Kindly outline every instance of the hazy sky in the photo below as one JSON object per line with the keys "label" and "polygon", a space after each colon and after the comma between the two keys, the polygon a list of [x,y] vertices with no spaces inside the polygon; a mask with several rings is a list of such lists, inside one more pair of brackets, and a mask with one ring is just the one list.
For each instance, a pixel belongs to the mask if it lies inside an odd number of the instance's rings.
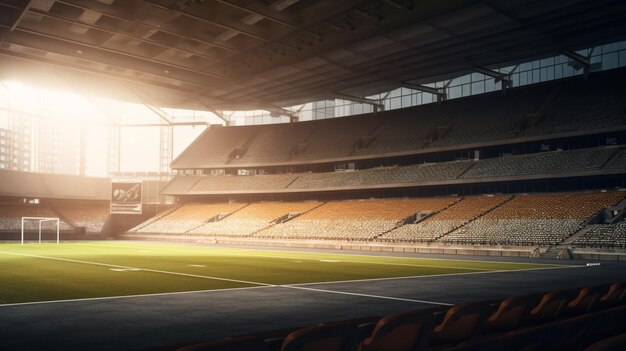
{"label": "hazy sky", "polygon": [[[153,111],[143,105],[95,97],[90,97],[68,92],[40,89],[24,85],[18,82],[8,81],[0,83],[0,127],[6,127],[10,118],[31,118],[37,126],[41,120],[53,120],[56,125],[62,126],[64,138],[79,138],[80,123],[86,124],[86,174],[94,176],[107,176],[107,149],[108,125],[115,123],[159,123],[160,119]],[[120,167],[122,172],[143,171],[159,171],[159,127],[123,127],[121,134],[121,158]],[[175,127],[174,136],[174,158],[204,130],[204,126],[181,126]],[[164,111],[184,120],[210,118],[212,123],[216,122],[215,117],[208,112],[173,110]],[[50,132],[49,129],[32,127],[35,133]],[[33,138],[36,143],[37,135]]]}

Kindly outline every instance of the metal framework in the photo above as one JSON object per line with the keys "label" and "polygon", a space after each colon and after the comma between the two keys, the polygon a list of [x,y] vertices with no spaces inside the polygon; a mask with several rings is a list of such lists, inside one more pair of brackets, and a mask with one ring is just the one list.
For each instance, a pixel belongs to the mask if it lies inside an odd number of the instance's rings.
{"label": "metal framework", "polygon": [[[619,0],[552,0],[549,6],[537,6],[537,0],[505,1],[501,0],[417,1],[413,0],[275,1],[261,2],[237,0],[191,1],[136,0],[132,1],[90,1],[70,0],[30,1],[0,0],[0,78],[19,75],[26,81],[40,82],[39,72],[52,69],[82,91],[96,92],[117,99],[136,101],[153,106],[164,106],[195,110],[215,110],[226,111],[264,109],[268,106],[293,106],[341,93],[356,97],[370,96],[399,88],[404,81],[421,85],[444,80],[472,71],[480,71],[502,81],[505,89],[508,85],[507,76],[483,69],[505,63],[509,65],[552,56],[565,48],[573,63],[585,65],[585,59],[572,53],[576,50],[626,39],[626,2]],[[438,91],[431,91],[441,100],[446,97]]]}

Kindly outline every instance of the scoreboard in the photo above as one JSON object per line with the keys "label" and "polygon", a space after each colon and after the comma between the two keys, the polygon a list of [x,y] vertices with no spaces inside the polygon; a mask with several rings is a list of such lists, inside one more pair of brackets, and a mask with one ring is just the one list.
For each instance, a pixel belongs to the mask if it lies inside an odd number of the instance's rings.
{"label": "scoreboard", "polygon": [[142,214],[142,181],[117,180],[113,180],[111,184],[110,211],[111,214]]}

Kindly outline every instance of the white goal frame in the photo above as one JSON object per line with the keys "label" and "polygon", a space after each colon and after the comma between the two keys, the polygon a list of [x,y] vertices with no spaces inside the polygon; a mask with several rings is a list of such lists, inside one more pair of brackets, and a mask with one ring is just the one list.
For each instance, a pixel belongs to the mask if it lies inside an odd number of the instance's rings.
{"label": "white goal frame", "polygon": [[39,237],[39,243],[43,242],[42,241],[42,223],[45,222],[56,221],[56,239],[57,245],[60,241],[60,219],[53,217],[21,217],[21,244],[24,244],[24,235],[25,227],[24,229],[25,220],[37,220],[39,223],[38,231]]}

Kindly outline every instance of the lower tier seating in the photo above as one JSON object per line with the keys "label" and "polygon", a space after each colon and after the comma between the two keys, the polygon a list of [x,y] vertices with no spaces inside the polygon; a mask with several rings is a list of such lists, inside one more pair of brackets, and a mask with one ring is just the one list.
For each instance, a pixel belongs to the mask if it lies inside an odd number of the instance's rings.
{"label": "lower tier seating", "polygon": [[[21,231],[21,217],[43,217],[60,218],[59,214],[54,211],[52,207],[45,205],[37,204],[39,205],[12,205],[0,205],[0,230],[5,231]],[[39,222],[32,220],[25,222],[25,230],[33,231],[39,229]],[[56,223],[50,222],[42,222],[42,230],[49,231],[56,230]],[[74,230],[75,228],[67,222],[61,219],[59,223],[59,230]]]}
{"label": "lower tier seating", "polygon": [[[362,241],[385,242],[428,242],[459,245],[491,245],[542,246],[555,245],[583,229],[589,219],[604,209],[615,205],[626,197],[626,191],[549,194],[477,196],[464,198],[456,197],[352,200],[321,202],[263,202],[247,204],[217,204],[187,203],[161,214],[129,231],[136,239],[138,234],[186,234],[195,238],[224,237],[249,237],[255,239]],[[614,226],[615,234],[597,234],[593,226],[587,236],[583,235],[578,239],[589,244],[597,238],[607,246],[614,241],[619,249],[624,241],[624,224]]]}
{"label": "lower tier seating", "polygon": [[621,223],[609,224],[598,224],[592,225],[580,236],[573,242],[573,247],[586,248],[615,248],[626,249],[626,222],[619,222]]}
{"label": "lower tier seating", "polygon": [[554,245],[559,243],[569,236],[583,227],[584,221],[572,219],[479,219],[470,224],[442,238],[443,242],[459,244],[500,245]]}
{"label": "lower tier seating", "polygon": [[250,235],[275,223],[283,219],[287,219],[291,216],[297,216],[323,204],[319,202],[265,202],[251,204],[245,207],[222,220],[210,222],[190,231],[189,234],[204,234],[214,236],[241,237]]}
{"label": "lower tier seating", "polygon": [[483,196],[466,198],[444,211],[438,213],[418,223],[412,224],[405,224],[390,232],[383,235],[380,239],[391,241],[407,241],[411,242],[428,241],[434,240],[456,229],[480,216],[510,199],[510,196]]}
{"label": "lower tier seating", "polygon": [[109,208],[108,204],[102,204],[100,205],[69,205],[55,206],[54,208],[76,228],[85,228],[85,232],[94,234],[102,232],[103,227],[109,215]]}
{"label": "lower tier seating", "polygon": [[476,220],[471,222],[447,235],[443,236],[440,240],[447,243],[462,244],[501,245],[553,245],[559,243],[582,228],[587,220],[604,208],[614,205],[624,198],[624,192],[606,192],[604,193],[579,193],[536,195],[520,195]]}
{"label": "lower tier seating", "polygon": [[437,212],[457,201],[457,198],[445,198],[419,199],[359,200],[329,202],[312,211],[285,223],[279,224],[255,234],[255,237],[278,239],[319,239],[342,240],[368,240],[395,228],[400,221],[418,212]]}
{"label": "lower tier seating", "polygon": [[244,204],[214,204],[190,203],[184,205],[160,219],[145,226],[138,226],[137,233],[184,233],[200,226],[206,223],[213,218],[229,215],[244,206]]}

